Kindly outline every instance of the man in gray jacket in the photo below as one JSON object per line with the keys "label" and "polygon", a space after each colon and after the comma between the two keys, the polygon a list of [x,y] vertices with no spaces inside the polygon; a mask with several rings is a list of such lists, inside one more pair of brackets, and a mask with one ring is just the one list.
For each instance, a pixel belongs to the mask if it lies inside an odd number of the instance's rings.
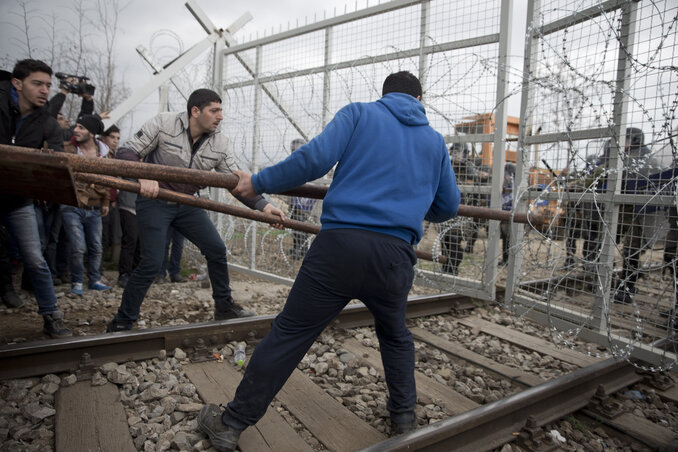
{"label": "man in gray jacket", "polygon": [[[127,282],[118,312],[107,328],[107,332],[130,330],[138,318],[141,305],[148,289],[159,271],[165,254],[165,241],[168,227],[172,226],[197,246],[206,259],[215,302],[215,319],[220,320],[254,315],[234,302],[231,295],[225,245],[215,227],[203,209],[155,199],[162,188],[193,195],[201,188],[190,184],[160,182],[153,180],[140,179],[140,195],[135,202],[140,244],[140,261]],[[187,103],[187,113],[162,113],[148,121],[141,128],[117,153],[117,158],[171,166],[231,173],[239,169],[228,147],[228,139],[217,130],[222,118],[222,101],[216,92],[206,89],[198,89],[191,94]],[[268,202],[263,196],[246,197],[236,196],[244,205],[285,219],[282,211]]]}

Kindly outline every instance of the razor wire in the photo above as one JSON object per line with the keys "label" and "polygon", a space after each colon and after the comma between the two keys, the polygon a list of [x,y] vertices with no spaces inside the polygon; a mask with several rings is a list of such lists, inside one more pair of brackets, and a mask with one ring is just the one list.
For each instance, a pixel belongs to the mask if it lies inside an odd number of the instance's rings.
{"label": "razor wire", "polygon": [[[526,28],[526,39],[535,41],[529,67],[514,55],[507,67],[499,63],[496,43],[487,38],[500,31],[500,2],[431,0],[425,9],[418,3],[291,37],[284,36],[238,52],[237,56],[258,65],[257,81],[234,54],[226,52],[223,74],[224,117],[222,132],[229,135],[240,167],[254,171],[282,160],[291,153],[292,140],[316,136],[337,110],[350,102],[368,102],[379,98],[383,79],[391,72],[407,69],[421,77],[424,89],[423,102],[432,126],[444,135],[451,149],[460,142],[463,156],[488,177],[457,179],[467,202],[489,207],[491,188],[500,184],[512,210],[519,206],[546,217],[546,223],[523,226],[523,239],[490,256],[487,221],[459,217],[441,224],[424,224],[424,238],[417,247],[434,255],[433,261],[420,260],[415,268],[418,293],[465,292],[469,282],[479,282],[488,266],[497,265],[500,271],[491,283],[504,285],[513,265],[514,298],[504,304],[514,310],[520,297],[535,300],[546,307],[545,315],[554,343],[583,350],[584,333],[601,334],[600,348],[590,354],[634,361],[633,351],[644,346],[667,359],[645,368],[653,371],[671,369],[675,364],[676,342],[673,336],[677,279],[675,251],[669,256],[676,225],[676,109],[678,105],[677,37],[678,5],[670,1],[644,1],[636,3],[630,49],[625,47],[624,9],[634,2],[612,0],[607,2],[558,0],[534,2],[534,19]],[[299,254],[293,231],[276,231],[233,217],[215,218],[226,241],[231,263],[293,280],[313,236],[304,236]],[[514,187],[512,177],[493,181],[492,141],[478,136],[489,133],[499,103],[518,105],[529,84],[532,101],[523,118],[509,110],[509,120],[517,126],[505,138],[507,161],[521,162],[525,172],[522,185]],[[450,254],[449,237],[458,241],[456,250],[461,251],[457,269],[452,270],[437,257]],[[625,128],[641,130],[643,143],[634,145],[642,155],[629,155]],[[507,97],[496,99],[497,76],[502,73],[509,77]],[[308,214],[307,221],[320,225],[321,199]],[[289,213],[291,198],[272,194],[271,200]],[[227,193],[210,190],[202,194],[226,202],[235,202]],[[617,124],[615,101],[625,103],[624,124]],[[500,228],[502,241],[510,242],[509,224]],[[620,89],[619,66],[627,67],[625,84]],[[528,317],[535,307],[516,312],[517,317]],[[615,300],[619,289],[630,294],[627,299]],[[331,174],[314,183],[330,185]],[[569,326],[562,326],[563,313],[568,313]],[[612,243],[605,257],[601,243]],[[609,162],[621,161],[615,168]]]}

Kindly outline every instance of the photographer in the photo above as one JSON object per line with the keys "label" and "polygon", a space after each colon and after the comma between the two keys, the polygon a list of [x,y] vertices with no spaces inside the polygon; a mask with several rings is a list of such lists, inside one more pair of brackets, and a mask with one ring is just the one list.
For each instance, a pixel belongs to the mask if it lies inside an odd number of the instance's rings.
{"label": "photographer", "polygon": [[54,75],[60,80],[60,92],[53,96],[49,102],[49,110],[52,116],[57,119],[63,131],[63,141],[69,141],[73,134],[73,130],[67,117],[60,113],[66,98],[66,94],[72,93],[77,95],[82,98],[80,111],[78,117],[94,113],[94,103],[93,96],[95,89],[94,85],[89,84],[86,77],[70,75],[58,72]]}
{"label": "photographer", "polygon": [[[41,203],[36,204],[36,211],[40,220],[41,239],[45,257],[52,273],[55,284],[65,283],[68,279],[70,247],[69,237],[65,232],[59,204]],[[60,80],[60,91],[50,99],[48,106],[51,116],[55,117],[62,131],[62,138],[65,146],[69,146],[73,135],[73,129],[67,117],[60,112],[69,93],[75,94],[82,98],[80,110],[78,117],[93,114],[94,108],[93,95],[95,91],[95,87],[89,83],[89,79],[83,76],[71,75],[58,72],[54,75]]]}

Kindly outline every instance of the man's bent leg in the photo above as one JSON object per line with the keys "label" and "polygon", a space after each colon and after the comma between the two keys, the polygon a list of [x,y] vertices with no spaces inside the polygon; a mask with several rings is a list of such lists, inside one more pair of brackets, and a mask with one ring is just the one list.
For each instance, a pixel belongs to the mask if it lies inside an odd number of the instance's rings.
{"label": "man's bent leg", "polygon": [[179,233],[196,245],[205,257],[207,262],[209,276],[213,291],[213,297],[215,301],[215,307],[217,311],[224,311],[230,309],[233,303],[231,292],[225,245],[217,230],[205,211],[199,208],[188,206],[180,206],[180,211],[173,225]]}
{"label": "man's bent leg", "polygon": [[164,253],[164,247],[167,228],[175,216],[178,206],[165,203],[160,201],[144,198],[140,196],[137,200],[136,209],[140,244],[141,256],[139,264],[134,270],[125,287],[120,306],[113,323],[130,327],[139,317],[140,307],[148,290],[159,270]]}
{"label": "man's bent leg", "polygon": [[269,333],[257,346],[251,358],[242,381],[238,387],[233,401],[228,404],[223,419],[224,423],[240,430],[257,422],[265,413],[271,401],[287,380],[316,338],[336,315],[341,311],[351,298],[340,290],[327,291],[327,287],[339,287],[350,284],[342,281],[343,274],[328,264],[336,254],[323,242],[323,232],[312,244],[288,297],[284,309],[276,318]]}

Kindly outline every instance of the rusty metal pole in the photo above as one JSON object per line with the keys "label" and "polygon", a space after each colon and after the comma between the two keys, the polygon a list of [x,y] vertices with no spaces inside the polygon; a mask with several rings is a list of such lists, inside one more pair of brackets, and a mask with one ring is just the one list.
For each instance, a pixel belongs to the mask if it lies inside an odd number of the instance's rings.
{"label": "rusty metal pole", "polygon": [[[233,189],[237,184],[239,179],[235,174],[174,167],[121,160],[103,159],[94,159],[70,153],[58,153],[58,155],[67,157],[73,170],[78,172],[130,178],[153,179],[159,181],[185,183],[201,186],[207,186]],[[534,225],[541,225],[544,221],[542,216],[513,213],[512,212],[472,206],[459,205],[458,216],[518,223],[528,223]],[[316,199],[323,199],[327,192],[328,188],[323,186],[306,184],[279,194],[291,196],[299,196]],[[46,151],[9,145],[0,145],[0,151],[31,153]]]}
{"label": "rusty metal pole", "polygon": [[[281,221],[279,217],[261,212],[222,203],[164,189],[159,189],[158,199],[179,203],[253,220],[270,224],[282,224],[284,227],[318,235],[320,226],[288,219]],[[81,173],[75,173],[75,179],[82,182],[97,184],[135,193],[139,193],[140,189],[139,183],[106,176]],[[423,260],[434,261],[432,254],[421,250],[415,250],[416,255]],[[448,262],[445,256],[439,255],[436,260],[441,263]]]}
{"label": "rusty metal pole", "polygon": [[[166,201],[183,204],[227,214],[270,224],[283,224],[285,227],[309,233],[317,234],[321,230],[319,226],[308,223],[292,220],[281,221],[279,217],[262,212],[240,207],[230,205],[198,197],[161,188],[157,198]],[[139,193],[140,189],[140,183],[101,175],[81,173],[75,173],[75,179],[82,182],[96,184],[135,193]]]}

